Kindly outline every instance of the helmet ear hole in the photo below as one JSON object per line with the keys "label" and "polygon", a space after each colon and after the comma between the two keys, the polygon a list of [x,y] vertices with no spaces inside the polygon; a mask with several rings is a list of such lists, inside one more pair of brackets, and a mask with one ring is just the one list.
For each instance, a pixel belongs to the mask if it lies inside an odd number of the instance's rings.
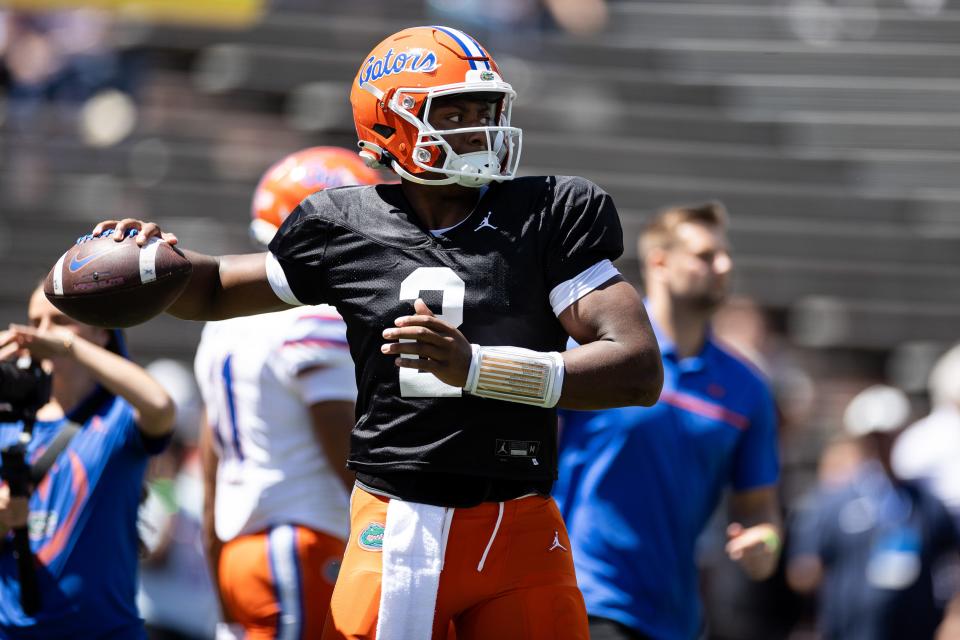
{"label": "helmet ear hole", "polygon": [[371,127],[376,133],[385,139],[389,138],[394,134],[396,130],[392,127],[381,123],[376,123]]}

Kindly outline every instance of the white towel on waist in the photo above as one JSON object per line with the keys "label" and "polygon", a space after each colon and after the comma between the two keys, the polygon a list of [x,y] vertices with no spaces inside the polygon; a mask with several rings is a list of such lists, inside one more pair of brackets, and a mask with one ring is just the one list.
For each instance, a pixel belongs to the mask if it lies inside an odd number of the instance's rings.
{"label": "white towel on waist", "polygon": [[445,540],[453,509],[391,499],[388,505],[382,548],[383,558],[380,605],[377,629],[377,640],[430,640],[445,546]]}

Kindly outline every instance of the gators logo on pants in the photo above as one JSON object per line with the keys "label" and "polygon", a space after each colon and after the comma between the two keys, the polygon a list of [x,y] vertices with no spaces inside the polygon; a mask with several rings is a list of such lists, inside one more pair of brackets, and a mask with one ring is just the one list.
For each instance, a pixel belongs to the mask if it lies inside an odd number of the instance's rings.
{"label": "gators logo on pants", "polygon": [[372,522],[363,529],[358,538],[358,543],[361,548],[371,551],[382,551],[385,526],[377,522]]}

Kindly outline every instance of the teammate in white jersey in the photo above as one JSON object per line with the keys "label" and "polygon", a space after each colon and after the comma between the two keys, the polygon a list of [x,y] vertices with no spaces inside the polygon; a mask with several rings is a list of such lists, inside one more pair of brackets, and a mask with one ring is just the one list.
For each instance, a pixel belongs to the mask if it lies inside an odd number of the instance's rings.
{"label": "teammate in white jersey", "polygon": [[[205,544],[227,623],[217,630],[221,638],[244,636],[248,640],[319,637],[349,530],[348,495],[354,476],[345,467],[357,388],[343,321],[333,307],[317,306],[207,323],[197,352],[195,367],[209,422],[200,442],[205,463]],[[260,244],[267,244],[283,220],[303,198],[321,189],[376,182],[379,176],[352,153],[336,148],[312,148],[290,155],[267,171],[254,196],[251,233]]]}

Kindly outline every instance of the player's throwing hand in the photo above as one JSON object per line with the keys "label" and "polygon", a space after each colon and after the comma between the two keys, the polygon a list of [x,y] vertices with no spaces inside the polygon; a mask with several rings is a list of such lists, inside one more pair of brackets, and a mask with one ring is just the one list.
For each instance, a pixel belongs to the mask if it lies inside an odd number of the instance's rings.
{"label": "player's throwing hand", "polygon": [[412,342],[393,342],[382,345],[381,350],[384,354],[393,355],[399,354],[419,357],[400,357],[395,360],[397,367],[411,368],[431,373],[443,382],[455,386],[463,387],[466,383],[472,357],[472,351],[470,343],[460,331],[448,323],[436,317],[422,299],[417,299],[414,304],[415,315],[398,317],[395,322],[397,328],[389,328],[383,331],[383,338],[390,340],[408,340]]}

